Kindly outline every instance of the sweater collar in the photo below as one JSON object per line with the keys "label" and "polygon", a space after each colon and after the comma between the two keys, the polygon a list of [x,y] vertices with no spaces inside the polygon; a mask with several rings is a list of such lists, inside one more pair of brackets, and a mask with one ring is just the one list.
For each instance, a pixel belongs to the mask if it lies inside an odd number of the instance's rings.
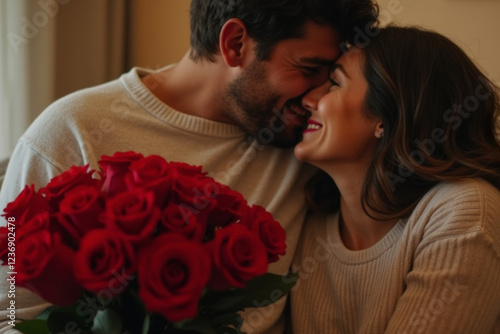
{"label": "sweater collar", "polygon": [[240,127],[232,124],[218,122],[195,116],[183,113],[174,109],[167,105],[159,99],[149,90],[146,87],[141,80],[142,77],[154,71],[138,67],[134,67],[128,72],[122,75],[120,79],[126,90],[137,103],[147,112],[156,118],[162,121],[182,130],[205,136],[218,137],[242,137],[246,134]]}

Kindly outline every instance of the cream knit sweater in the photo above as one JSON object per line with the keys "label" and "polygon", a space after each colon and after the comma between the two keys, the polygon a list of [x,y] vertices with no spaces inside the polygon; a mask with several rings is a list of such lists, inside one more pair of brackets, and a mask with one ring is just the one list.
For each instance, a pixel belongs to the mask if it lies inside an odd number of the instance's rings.
{"label": "cream knit sweater", "polygon": [[300,270],[300,278],[291,295],[291,308],[294,333],[300,334],[339,333],[398,333],[467,334],[500,333],[500,191],[483,180],[468,180],[458,183],[444,183],[438,185],[425,195],[409,218],[401,220],[385,237],[372,247],[361,251],[351,251],[345,247],[339,235],[338,214],[327,217],[316,215],[306,221],[294,263],[295,270]]}
{"label": "cream knit sweater", "polygon": [[[258,144],[238,127],[230,124],[216,122],[178,112],[158,100],[143,84],[140,79],[148,71],[135,68],[118,79],[108,83],[74,93],[56,102],[41,114],[20,140],[11,160],[0,195],[0,211],[20,192],[24,185],[34,183],[37,188],[47,183],[51,178],[72,166],[90,163],[92,168],[98,169],[97,162],[102,155],[111,155],[117,151],[136,151],[145,155],[158,154],[171,161],[181,161],[200,166],[217,180],[241,192],[251,204],[259,204],[268,209],[287,231],[287,254],[269,269],[276,273],[286,273],[289,268],[306,211],[303,192],[304,183],[310,176],[313,170],[299,163],[293,155],[293,150],[284,150]],[[245,325],[248,333],[281,333],[284,325],[278,319],[281,315],[284,303],[280,302],[267,308],[253,309],[247,312]],[[17,320],[32,318],[47,306],[36,296],[23,288],[17,288],[15,299]],[[15,333],[7,323],[7,307],[10,300],[7,295],[6,266],[1,266],[0,271],[0,333]]]}

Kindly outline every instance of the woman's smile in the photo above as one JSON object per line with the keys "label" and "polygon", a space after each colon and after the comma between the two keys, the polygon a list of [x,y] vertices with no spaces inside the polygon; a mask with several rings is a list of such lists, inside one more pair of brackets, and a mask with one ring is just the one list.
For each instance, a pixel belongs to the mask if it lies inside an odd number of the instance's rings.
{"label": "woman's smile", "polygon": [[303,133],[313,132],[318,130],[322,128],[322,124],[311,119],[310,118],[307,122],[307,127],[304,131]]}

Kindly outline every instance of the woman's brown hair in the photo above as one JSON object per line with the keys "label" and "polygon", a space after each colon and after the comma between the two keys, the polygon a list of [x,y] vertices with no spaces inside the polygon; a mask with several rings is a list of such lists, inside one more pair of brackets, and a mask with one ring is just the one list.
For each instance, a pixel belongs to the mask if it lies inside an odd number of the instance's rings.
{"label": "woman's brown hair", "polygon": [[[365,55],[364,74],[369,86],[365,101],[366,111],[383,120],[384,134],[375,152],[364,182],[362,193],[363,207],[380,219],[400,218],[409,215],[423,195],[439,182],[460,180],[466,178],[484,178],[500,190],[500,146],[495,130],[499,115],[499,90],[462,50],[449,39],[437,33],[419,28],[391,26],[378,30],[376,36],[361,49]],[[334,183],[326,174],[322,173],[311,180],[307,192],[313,208],[325,211],[338,211],[339,192]]]}

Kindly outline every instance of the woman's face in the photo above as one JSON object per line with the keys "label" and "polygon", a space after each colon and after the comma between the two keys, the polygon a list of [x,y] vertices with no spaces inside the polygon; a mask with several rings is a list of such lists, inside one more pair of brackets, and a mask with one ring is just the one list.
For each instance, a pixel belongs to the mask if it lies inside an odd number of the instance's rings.
{"label": "woman's face", "polygon": [[308,122],[308,127],[304,132],[302,141],[295,148],[295,154],[298,159],[312,164],[327,171],[333,166],[350,166],[364,164],[371,158],[382,129],[382,122],[374,116],[368,117],[365,108],[364,103],[368,88],[368,84],[363,74],[364,54],[361,49],[352,48],[341,57],[333,68],[328,82],[305,95],[302,101],[303,106],[311,112],[311,116]]}

